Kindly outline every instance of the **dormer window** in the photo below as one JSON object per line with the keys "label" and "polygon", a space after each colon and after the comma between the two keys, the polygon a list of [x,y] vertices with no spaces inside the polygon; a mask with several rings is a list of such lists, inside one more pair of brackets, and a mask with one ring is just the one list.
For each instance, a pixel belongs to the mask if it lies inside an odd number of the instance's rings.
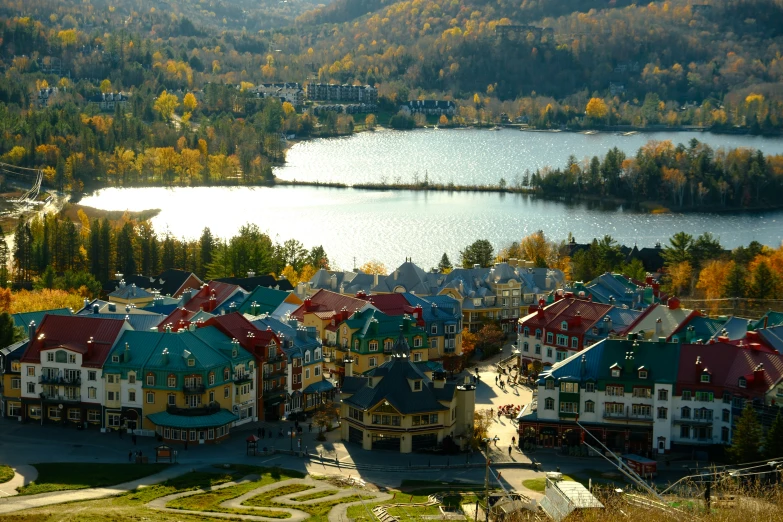
{"label": "dormer window", "polygon": [[648,372],[646,369],[640,368],[639,367],[638,374],[638,378],[641,379],[647,379],[648,377]]}
{"label": "dormer window", "polygon": [[618,368],[612,368],[611,371],[611,376],[615,378],[619,378],[620,376],[620,369]]}
{"label": "dormer window", "polygon": [[747,381],[744,377],[740,377],[738,382],[738,386],[741,388],[746,388],[747,386]]}
{"label": "dormer window", "polygon": [[414,380],[413,387],[414,391],[420,391],[421,389],[421,382],[420,380],[416,380],[415,382]]}
{"label": "dormer window", "polygon": [[113,355],[112,358],[112,362],[115,363],[119,363],[119,355]]}
{"label": "dormer window", "polygon": [[190,367],[194,367],[195,365],[195,360],[191,358],[189,358],[187,364]]}
{"label": "dormer window", "polygon": [[305,352],[304,356],[304,360],[305,364],[310,363],[310,352]]}
{"label": "dormer window", "polygon": [[711,379],[711,378],[710,374],[705,372],[700,376],[700,382],[703,383],[710,383]]}
{"label": "dormer window", "polygon": [[238,356],[238,352],[237,349],[233,349],[232,352],[232,358],[236,358]]}
{"label": "dormer window", "polygon": [[568,325],[566,321],[562,321],[561,324],[561,330],[566,331],[567,331],[568,327]]}

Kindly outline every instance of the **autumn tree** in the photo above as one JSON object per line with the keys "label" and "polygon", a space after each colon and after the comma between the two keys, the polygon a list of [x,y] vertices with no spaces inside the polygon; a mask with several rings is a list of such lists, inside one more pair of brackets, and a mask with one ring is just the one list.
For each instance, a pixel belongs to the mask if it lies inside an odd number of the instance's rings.
{"label": "autumn tree", "polygon": [[604,120],[608,114],[608,108],[606,104],[602,98],[593,97],[588,101],[586,108],[585,113],[587,117],[597,122]]}
{"label": "autumn tree", "polygon": [[705,299],[711,301],[709,306],[713,314],[717,312],[718,305],[716,300],[724,296],[724,285],[735,263],[731,261],[714,260],[707,263],[701,271],[699,277],[696,288],[704,292]]}
{"label": "autumn tree", "polygon": [[690,288],[691,281],[693,270],[689,261],[683,261],[669,266],[665,279],[672,294],[682,293]]}
{"label": "autumn tree", "polygon": [[[483,358],[489,358],[500,352],[505,341],[506,335],[495,323],[487,323],[477,333],[476,349],[481,351]],[[464,338],[463,340],[463,350],[464,348]]]}
{"label": "autumn tree", "polygon": [[376,119],[375,115],[371,113],[366,116],[365,121],[365,127],[369,130],[374,130],[376,126]]}
{"label": "autumn tree", "polygon": [[487,438],[489,434],[489,429],[494,419],[492,412],[488,409],[484,409],[480,410],[475,410],[470,443],[471,447],[475,450],[480,450],[484,445],[483,439]]}
{"label": "autumn tree", "polygon": [[187,111],[192,112],[197,108],[198,102],[195,96],[191,91],[185,94],[183,101],[183,106]]}
{"label": "autumn tree", "polygon": [[462,352],[465,359],[467,361],[471,358],[475,351],[476,345],[478,341],[477,335],[471,332],[470,332],[468,328],[463,328],[462,335]]}
{"label": "autumn tree", "polygon": [[540,230],[523,238],[519,245],[519,249],[525,260],[533,262],[536,267],[547,267],[551,252],[551,246],[546,239],[543,231]]}
{"label": "autumn tree", "polygon": [[169,121],[179,104],[179,101],[176,95],[167,93],[165,89],[155,100],[152,108],[160,114],[164,121]]}
{"label": "autumn tree", "polygon": [[384,264],[377,260],[369,260],[360,267],[359,270],[366,274],[372,274],[385,275],[387,274],[387,270]]}

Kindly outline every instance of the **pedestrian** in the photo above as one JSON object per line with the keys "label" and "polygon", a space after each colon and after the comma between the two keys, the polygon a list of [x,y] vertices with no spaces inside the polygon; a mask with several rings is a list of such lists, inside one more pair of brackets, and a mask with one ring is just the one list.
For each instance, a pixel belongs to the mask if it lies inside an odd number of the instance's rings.
{"label": "pedestrian", "polygon": [[143,454],[141,450],[138,453],[138,455],[140,458],[143,457]]}
{"label": "pedestrian", "polygon": [[511,456],[512,450],[512,445],[509,445],[508,450],[509,457]]}
{"label": "pedestrian", "polygon": [[499,379],[499,375],[496,375],[496,385],[498,385]]}
{"label": "pedestrian", "polygon": [[260,438],[265,438],[265,431],[266,431],[264,427],[261,428],[261,433]]}
{"label": "pedestrian", "polygon": [[136,434],[134,434],[136,433],[132,434],[132,442],[135,447],[136,443]]}
{"label": "pedestrian", "polygon": [[301,451],[302,443],[301,439],[297,439],[298,447],[299,451],[300,449]]}
{"label": "pedestrian", "polygon": [[516,437],[512,436],[512,445],[515,445],[515,438]]}
{"label": "pedestrian", "polygon": [[312,430],[312,423],[309,423],[309,431],[311,434]]}
{"label": "pedestrian", "polygon": [[497,413],[498,420],[500,420],[501,416],[501,412],[499,409]]}
{"label": "pedestrian", "polygon": [[132,462],[133,453],[130,449],[129,451],[128,458],[129,458],[129,462]]}
{"label": "pedestrian", "polygon": [[490,417],[494,416],[493,415],[493,410],[491,407],[489,410]]}
{"label": "pedestrian", "polygon": [[304,454],[306,455],[310,454],[308,452],[308,446],[305,446]]}

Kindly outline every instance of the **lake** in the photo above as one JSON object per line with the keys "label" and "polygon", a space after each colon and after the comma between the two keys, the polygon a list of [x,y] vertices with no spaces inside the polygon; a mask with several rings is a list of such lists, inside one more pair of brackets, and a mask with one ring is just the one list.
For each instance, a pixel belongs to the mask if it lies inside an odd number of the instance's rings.
{"label": "lake", "polygon": [[275,176],[288,180],[355,183],[409,183],[427,176],[430,182],[468,185],[497,184],[502,177],[512,186],[520,181],[526,169],[531,172],[544,167],[564,167],[571,154],[579,160],[595,155],[602,156],[613,146],[633,156],[638,149],[650,140],[687,144],[693,137],[715,148],[748,147],[762,150],[766,154],[783,154],[783,138],[742,135],[725,135],[700,132],[655,132],[621,136],[614,133],[600,133],[589,135],[579,133],[522,131],[510,129],[491,131],[484,129],[449,130],[424,129],[413,131],[377,130],[343,138],[318,139],[296,143],[288,150],[286,165],[275,169]]}

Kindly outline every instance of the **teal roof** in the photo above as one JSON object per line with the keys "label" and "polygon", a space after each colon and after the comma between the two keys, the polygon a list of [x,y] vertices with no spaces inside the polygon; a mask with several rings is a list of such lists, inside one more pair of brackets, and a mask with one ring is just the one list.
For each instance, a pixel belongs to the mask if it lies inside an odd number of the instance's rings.
{"label": "teal roof", "polygon": [[[549,376],[559,380],[584,382],[591,380],[595,382],[626,384],[632,381],[636,384],[647,383],[674,383],[677,378],[680,344],[668,342],[638,341],[615,339],[606,339],[574,354],[565,360],[553,366],[541,374],[539,383],[543,383]],[[611,378],[611,368],[616,364],[621,368],[621,378]],[[638,378],[638,371],[642,366],[648,373],[648,378],[643,380]]]}
{"label": "teal roof", "polygon": [[69,316],[73,315],[72,311],[68,308],[57,308],[59,309],[54,309],[20,313],[12,314],[15,327],[22,327],[27,328],[33,320],[34,322],[35,320],[36,326],[40,325],[45,315],[54,315]]}
{"label": "teal roof", "polygon": [[267,313],[271,314],[282,304],[289,295],[289,292],[258,286],[252,293],[248,295],[244,302],[240,305],[237,311],[253,315],[261,315]]}
{"label": "teal roof", "polygon": [[[133,369],[142,368],[145,364],[147,360],[154,351],[162,336],[158,332],[144,331],[134,331],[130,330],[124,332],[109,354],[104,365],[104,371],[123,369]],[[126,361],[125,354],[125,347],[127,343],[129,349],[130,359]],[[118,354],[120,362],[112,362],[112,357]]]}
{"label": "teal roof", "polygon": [[147,419],[159,426],[171,427],[181,429],[191,429],[215,427],[226,425],[238,419],[238,417],[226,409],[222,409],[218,412],[210,415],[194,416],[175,415],[164,411],[147,415]]}
{"label": "teal roof", "polygon": [[[389,337],[396,338],[400,332],[400,327],[406,319],[402,316],[389,316],[373,308],[369,308],[361,312],[357,312],[350,318],[344,322],[351,329],[357,329],[356,337],[363,338],[370,338]],[[425,334],[424,330],[415,325],[412,319],[407,319],[411,322],[410,326],[411,330],[405,333],[416,333]]]}
{"label": "teal roof", "polygon": [[753,329],[758,329],[769,328],[781,325],[783,325],[783,312],[778,312],[770,310],[757,322],[753,325]]}
{"label": "teal roof", "polygon": [[308,394],[328,391],[334,388],[334,386],[331,382],[324,380],[317,382],[311,384],[304,389],[303,393]]}

